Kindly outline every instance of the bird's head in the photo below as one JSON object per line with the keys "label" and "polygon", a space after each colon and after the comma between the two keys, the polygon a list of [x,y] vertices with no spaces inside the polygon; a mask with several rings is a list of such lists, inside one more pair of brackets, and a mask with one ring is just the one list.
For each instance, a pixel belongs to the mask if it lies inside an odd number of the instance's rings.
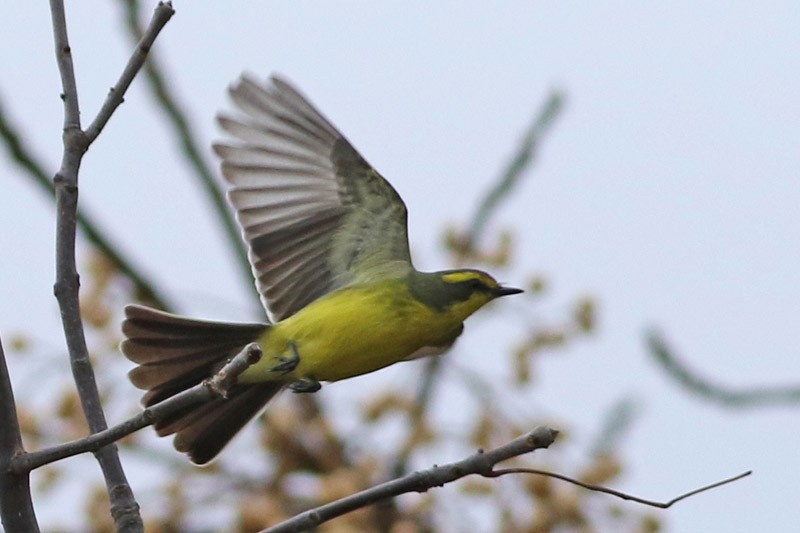
{"label": "bird's head", "polygon": [[482,271],[470,269],[462,269],[437,272],[429,274],[422,274],[410,283],[412,291],[416,297],[437,311],[453,313],[455,317],[462,321],[489,302],[499,297],[524,292],[520,289],[502,286],[490,275]]}

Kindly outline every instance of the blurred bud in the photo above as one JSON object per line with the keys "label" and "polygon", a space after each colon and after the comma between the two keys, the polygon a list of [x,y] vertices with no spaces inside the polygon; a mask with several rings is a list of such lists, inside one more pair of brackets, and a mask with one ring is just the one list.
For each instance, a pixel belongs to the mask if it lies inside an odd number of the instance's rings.
{"label": "blurred bud", "polygon": [[644,533],[658,533],[662,528],[661,521],[656,517],[652,515],[645,515],[642,519],[639,532]]}
{"label": "blurred bud", "polygon": [[424,531],[428,531],[428,529],[423,529],[412,521],[408,519],[402,519],[392,524],[390,532],[393,533],[421,533]]}
{"label": "blurred bud", "polygon": [[513,241],[513,233],[509,230],[504,230],[500,233],[498,244],[495,251],[491,256],[490,264],[493,264],[497,266],[506,266],[509,262],[511,257]]}
{"label": "blurred bud", "polygon": [[534,295],[539,295],[545,292],[548,288],[548,284],[546,278],[540,275],[537,275],[529,279],[527,283],[526,289],[527,293]]}
{"label": "blurred bud", "polygon": [[617,477],[621,471],[621,465],[617,458],[609,454],[602,454],[597,456],[591,465],[582,472],[579,479],[586,483],[597,485],[602,485],[607,483]]}
{"label": "blurred bud", "polygon": [[459,488],[462,493],[472,495],[491,495],[496,489],[496,481],[484,478],[472,476],[460,483]]}
{"label": "blurred bud", "polygon": [[85,322],[99,329],[107,325],[114,315],[105,303],[107,290],[111,287],[111,283],[116,272],[115,266],[107,256],[96,250],[92,250],[87,259],[88,282],[85,289],[85,293],[81,295],[80,304],[82,316]]}
{"label": "blurred bud", "polygon": [[93,488],[90,495],[85,512],[88,524],[91,524],[91,531],[94,533],[116,533],[116,528],[110,510],[110,504],[107,492],[105,487],[98,485]]}
{"label": "blurred bud", "polygon": [[13,333],[9,339],[9,345],[10,351],[15,352],[24,352],[30,348],[30,339],[23,333]]}
{"label": "blurred bud", "polygon": [[40,476],[36,485],[37,490],[44,492],[54,487],[59,480],[63,477],[62,472],[58,467],[53,464],[46,466],[39,470]]}
{"label": "blurred bud", "polygon": [[553,494],[552,479],[546,476],[538,475],[529,475],[526,479],[526,487],[529,493],[533,495],[538,500],[548,500]]}
{"label": "blurred bud", "polygon": [[270,493],[259,493],[248,495],[240,501],[238,512],[238,531],[258,531],[271,524],[277,524],[290,518],[284,510],[279,502]]}
{"label": "blurred bud", "polygon": [[520,386],[528,384],[531,380],[532,370],[531,366],[532,364],[531,358],[532,350],[529,349],[529,346],[525,345],[514,350],[514,371],[515,383]]}
{"label": "blurred bud", "polygon": [[491,446],[490,439],[493,433],[495,426],[493,419],[493,413],[489,410],[482,412],[472,432],[471,439],[472,443],[479,448],[483,449],[487,449]]}
{"label": "blurred bud", "polygon": [[35,448],[38,447],[38,442],[42,435],[39,421],[35,413],[21,406],[17,408],[17,416],[21,434],[25,438],[27,446]]}
{"label": "blurred bud", "polygon": [[414,403],[410,398],[400,395],[395,392],[390,392],[378,396],[368,401],[362,408],[363,415],[367,421],[372,422],[376,421],[385,415],[392,412],[402,412],[407,413],[413,410]]}
{"label": "blurred bud", "polygon": [[588,333],[593,331],[596,325],[596,313],[595,302],[591,298],[587,297],[578,301],[574,311],[574,320],[579,329],[583,332]]}

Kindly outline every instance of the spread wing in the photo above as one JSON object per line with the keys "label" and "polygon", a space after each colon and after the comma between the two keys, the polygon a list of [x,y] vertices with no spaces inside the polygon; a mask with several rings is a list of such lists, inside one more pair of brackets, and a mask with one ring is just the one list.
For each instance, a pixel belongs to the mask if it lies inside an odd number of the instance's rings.
{"label": "spread wing", "polygon": [[326,293],[363,279],[401,275],[412,268],[408,245],[406,207],[394,188],[369,165],[334,126],[302,95],[286,81],[274,76],[262,85],[244,74],[230,90],[233,100],[243,115],[237,118],[219,117],[219,124],[236,140],[215,145],[214,149],[221,158],[223,175],[232,185],[229,196],[249,247],[249,257],[262,301],[277,321],[289,316]]}

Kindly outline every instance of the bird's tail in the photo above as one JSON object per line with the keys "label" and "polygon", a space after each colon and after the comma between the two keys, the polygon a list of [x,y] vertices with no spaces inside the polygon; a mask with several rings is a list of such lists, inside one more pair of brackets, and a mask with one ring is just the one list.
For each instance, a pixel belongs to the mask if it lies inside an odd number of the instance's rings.
{"label": "bird's tail", "polygon": [[[121,327],[125,338],[121,345],[121,350],[127,358],[139,365],[129,373],[130,380],[136,387],[146,390],[141,402],[146,407],[162,401],[198,384],[210,376],[248,344],[258,340],[268,328],[268,324],[241,324],[205,321],[190,319],[138,305],[130,305],[125,308],[125,319]],[[204,464],[212,460],[247,422],[259,413],[269,400],[282,388],[283,383],[238,384],[231,388],[227,398],[218,398],[188,407],[158,421],[154,426],[159,436],[175,434],[174,444],[177,450],[187,453],[195,464]]]}

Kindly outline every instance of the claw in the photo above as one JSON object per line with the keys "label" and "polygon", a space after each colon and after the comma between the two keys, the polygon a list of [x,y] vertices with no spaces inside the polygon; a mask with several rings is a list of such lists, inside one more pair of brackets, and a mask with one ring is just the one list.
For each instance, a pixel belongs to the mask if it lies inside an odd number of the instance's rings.
{"label": "claw", "polygon": [[316,392],[320,390],[322,386],[320,382],[315,379],[311,378],[302,378],[298,380],[291,383],[288,387],[295,393],[312,393]]}
{"label": "claw", "polygon": [[300,363],[300,356],[297,350],[296,346],[293,342],[289,342],[288,345],[292,354],[289,358],[281,356],[275,357],[280,363],[268,369],[271,372],[277,372],[283,374],[287,374],[293,371]]}

